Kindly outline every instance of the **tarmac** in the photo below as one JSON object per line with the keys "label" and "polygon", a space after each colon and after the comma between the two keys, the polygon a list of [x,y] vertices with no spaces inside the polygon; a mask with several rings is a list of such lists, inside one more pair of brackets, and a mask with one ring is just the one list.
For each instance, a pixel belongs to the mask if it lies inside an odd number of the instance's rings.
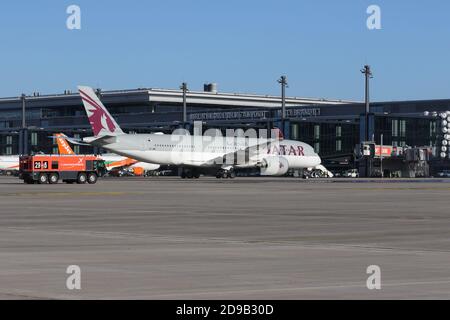
{"label": "tarmac", "polygon": [[[175,177],[125,178],[104,178],[95,185],[26,185],[13,177],[0,177],[0,299],[450,299],[450,180],[396,180],[383,182],[379,180],[303,180],[295,178],[255,178],[218,179],[205,177],[188,181]],[[65,284],[69,276],[66,272],[69,265],[78,265],[81,271],[81,289],[69,290]],[[368,266],[379,265],[381,289],[367,289]]]}

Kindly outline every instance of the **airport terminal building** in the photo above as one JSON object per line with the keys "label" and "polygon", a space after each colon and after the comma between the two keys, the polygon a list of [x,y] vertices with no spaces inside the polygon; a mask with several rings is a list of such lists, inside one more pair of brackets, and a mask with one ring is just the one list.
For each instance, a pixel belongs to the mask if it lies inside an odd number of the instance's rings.
{"label": "airport terminal building", "polygon": [[[426,150],[426,159],[431,165],[431,171],[441,170],[450,167],[449,159],[440,156],[443,136],[439,114],[450,109],[450,100],[435,100],[380,102],[370,103],[370,113],[366,115],[364,103],[351,101],[286,97],[286,119],[281,121],[281,98],[276,96],[217,92],[216,85],[205,85],[205,91],[188,91],[187,96],[187,123],[183,123],[183,91],[177,90],[142,88],[130,90],[104,91],[98,90],[98,95],[124,131],[140,133],[161,132],[169,133],[180,127],[190,127],[194,121],[202,121],[204,129],[213,128],[225,129],[230,128],[282,128],[285,138],[303,141],[311,145],[322,158],[327,166],[339,168],[361,168],[362,162],[357,159],[357,146],[364,141],[366,133],[377,145],[392,146],[397,153],[397,162],[405,164],[406,158],[396,151],[408,147]],[[42,95],[36,93],[31,96],[0,98],[0,155],[7,155],[33,153],[57,153],[57,147],[50,135],[60,132],[76,138],[93,135],[79,95],[68,91],[62,94]],[[76,153],[96,153],[102,151],[86,146],[73,146]],[[389,168],[390,164],[389,159],[385,159],[385,168]],[[376,158],[373,167],[378,166]]]}

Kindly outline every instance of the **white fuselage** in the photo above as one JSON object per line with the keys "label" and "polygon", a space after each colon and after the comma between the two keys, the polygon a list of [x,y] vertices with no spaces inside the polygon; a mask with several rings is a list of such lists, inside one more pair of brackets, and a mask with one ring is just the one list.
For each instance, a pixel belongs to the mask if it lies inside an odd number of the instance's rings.
{"label": "white fuselage", "polygon": [[5,171],[15,171],[19,170],[19,157],[18,155],[15,155],[11,156],[0,156],[0,170]]}
{"label": "white fuselage", "polygon": [[[284,158],[288,163],[291,169],[311,168],[320,164],[321,160],[311,146],[302,142],[290,140],[266,140],[253,138],[196,136],[141,134],[125,134],[112,137],[101,141],[101,144],[96,144],[97,137],[84,138],[86,142],[99,146],[118,154],[145,162],[182,166],[207,167],[225,167],[229,162],[220,163],[220,159],[233,157],[238,160],[232,166],[239,167],[249,167],[257,165],[262,160],[269,157],[277,157]],[[258,145],[257,151],[249,153],[247,159],[243,159],[245,150],[255,149]]]}

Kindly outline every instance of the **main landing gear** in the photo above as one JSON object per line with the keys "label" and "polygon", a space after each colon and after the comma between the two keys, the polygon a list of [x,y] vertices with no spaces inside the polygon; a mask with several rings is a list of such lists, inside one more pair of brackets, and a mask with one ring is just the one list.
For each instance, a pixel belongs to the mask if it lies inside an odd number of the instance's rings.
{"label": "main landing gear", "polygon": [[192,179],[194,178],[197,179],[200,177],[200,172],[197,171],[192,169],[183,169],[180,174],[180,177],[183,179],[187,179],[185,178]]}
{"label": "main landing gear", "polygon": [[222,178],[227,179],[225,178],[230,178],[232,179],[236,177],[236,174],[233,169],[228,170],[222,169],[220,169],[216,174],[216,178],[218,179]]}

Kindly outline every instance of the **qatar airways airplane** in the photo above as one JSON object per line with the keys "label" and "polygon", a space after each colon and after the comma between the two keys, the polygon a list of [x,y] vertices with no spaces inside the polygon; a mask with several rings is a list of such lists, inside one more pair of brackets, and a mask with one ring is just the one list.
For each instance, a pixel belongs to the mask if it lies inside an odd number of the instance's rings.
{"label": "qatar airways airplane", "polygon": [[97,96],[92,88],[79,85],[78,89],[94,134],[94,137],[86,137],[79,141],[70,141],[85,143],[103,148],[114,153],[144,162],[165,165],[174,165],[182,168],[181,173],[181,178],[198,178],[201,173],[214,175],[218,178],[234,178],[236,168],[260,168],[261,175],[270,176],[280,176],[286,174],[289,169],[314,169],[329,173],[321,164],[321,159],[308,144],[297,141],[280,139],[272,134],[272,138],[263,138],[235,136],[230,137],[201,135],[191,135],[187,132],[166,135],[156,134],[128,134],[124,133]]}

